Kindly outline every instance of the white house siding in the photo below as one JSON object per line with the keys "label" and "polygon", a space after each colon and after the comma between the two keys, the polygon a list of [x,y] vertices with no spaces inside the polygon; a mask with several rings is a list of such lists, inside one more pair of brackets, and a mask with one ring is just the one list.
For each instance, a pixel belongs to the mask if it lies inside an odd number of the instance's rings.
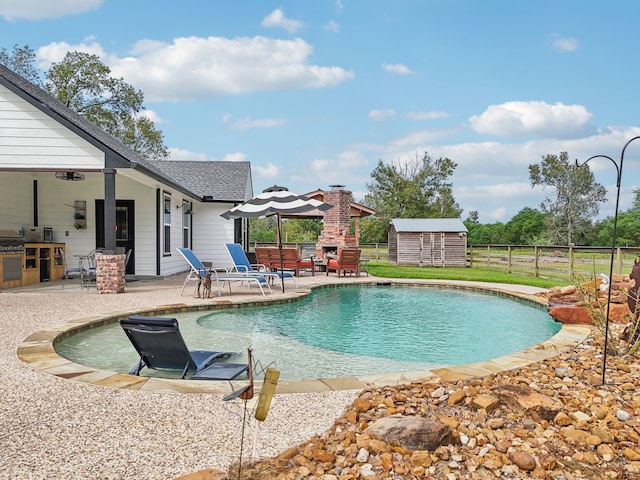
{"label": "white house siding", "polygon": [[157,216],[156,205],[156,188],[141,184],[129,178],[119,172],[116,176],[116,200],[134,200],[135,242],[134,246],[135,254],[135,274],[141,276],[156,276],[156,255],[157,251],[156,234]]}
{"label": "white house siding", "polygon": [[51,168],[54,163],[56,168],[63,169],[99,169],[104,167],[104,154],[74,133],[6,88],[0,84],[0,168],[23,169],[35,168],[40,169]]}
{"label": "white house siding", "polygon": [[224,245],[226,243],[232,243],[234,238],[234,220],[224,220],[220,215],[234,206],[233,204],[217,203],[202,203],[194,206],[194,220],[197,215],[197,222],[196,227],[193,233],[193,250],[200,259],[204,261],[211,261],[215,267],[231,267],[232,263]]}
{"label": "white house siding", "polygon": [[0,208],[0,229],[17,231],[26,225],[31,225],[32,221],[32,209],[33,197],[32,190],[33,176],[11,172],[0,172],[0,193],[2,200],[2,208]]}
{"label": "white house siding", "polygon": [[[66,243],[66,258],[68,265],[75,266],[77,262],[75,256],[86,254],[95,248],[95,199],[104,199],[104,153],[63,125],[0,85],[0,200],[3,206],[0,210],[0,229],[19,230],[23,227],[33,225],[34,180],[37,181],[38,203],[38,225],[53,228],[55,242]],[[185,271],[188,267],[176,250],[183,242],[181,206],[183,200],[191,201],[184,194],[137,170],[119,169],[116,175],[116,199],[135,201],[135,275],[146,276],[157,276],[157,256],[160,251],[160,275],[167,276]],[[230,262],[223,244],[234,241],[233,221],[223,220],[219,215],[233,206],[232,204],[194,202],[193,248],[198,256],[217,265],[228,266]],[[156,239],[158,224],[163,235],[163,217],[158,218],[157,205],[157,191],[171,193],[172,200],[171,235],[171,255],[163,255],[163,244],[158,245]],[[78,199],[86,202],[87,229],[74,229],[73,205]],[[57,179],[54,173],[58,171],[81,171],[86,176],[84,181],[66,181]]]}

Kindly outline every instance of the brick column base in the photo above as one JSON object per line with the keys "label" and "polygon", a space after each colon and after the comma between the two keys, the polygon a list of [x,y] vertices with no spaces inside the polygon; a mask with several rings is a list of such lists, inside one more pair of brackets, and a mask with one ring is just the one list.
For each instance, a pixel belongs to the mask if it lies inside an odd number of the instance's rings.
{"label": "brick column base", "polygon": [[96,284],[97,292],[103,294],[111,294],[124,293],[125,289],[125,261],[126,255],[122,254],[107,255],[103,254],[96,256]]}

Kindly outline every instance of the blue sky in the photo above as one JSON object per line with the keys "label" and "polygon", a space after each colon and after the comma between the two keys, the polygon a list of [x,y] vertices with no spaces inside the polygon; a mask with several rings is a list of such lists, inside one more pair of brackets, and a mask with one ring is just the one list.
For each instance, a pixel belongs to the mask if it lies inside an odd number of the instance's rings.
{"label": "blue sky", "polygon": [[[299,194],[341,183],[361,201],[378,161],[404,163],[428,152],[433,158],[448,157],[458,164],[451,181],[464,220],[472,209],[478,211],[481,222],[507,221],[524,207],[538,208],[547,191],[529,186],[528,165],[540,162],[543,156],[567,151],[572,159],[584,160],[594,155],[608,155],[619,163],[623,144],[640,133],[640,63],[634,54],[640,50],[640,35],[637,30],[640,2],[577,0],[329,0],[297,1],[159,0],[0,0],[0,46],[10,49],[15,44],[36,50],[38,66],[45,70],[68,51],[79,50],[97,54],[113,73],[144,92],[147,113],[162,131],[173,160],[245,160],[251,162],[255,193],[277,183]],[[640,186],[640,139],[631,144],[624,155],[620,209],[630,208],[633,188]],[[615,202],[615,166],[606,160],[590,164],[597,180],[607,188],[609,201],[601,207],[601,216],[612,215]]]}

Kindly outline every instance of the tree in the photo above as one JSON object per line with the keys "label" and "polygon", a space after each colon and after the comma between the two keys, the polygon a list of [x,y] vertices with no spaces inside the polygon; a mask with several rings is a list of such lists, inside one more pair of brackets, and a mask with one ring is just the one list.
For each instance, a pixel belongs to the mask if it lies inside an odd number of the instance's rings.
{"label": "tree", "polygon": [[[628,210],[619,213],[616,232],[616,246],[636,246],[640,245],[640,188],[633,189],[634,197],[634,201],[632,207]],[[614,217],[608,217],[596,225],[595,245],[604,246],[611,246],[613,238]]]}
{"label": "tree", "polygon": [[530,245],[539,243],[545,232],[545,223],[547,216],[538,210],[529,207],[525,207],[513,217],[505,224],[504,237],[503,242],[509,244]]}
{"label": "tree", "polygon": [[387,231],[390,220],[394,218],[436,218],[459,217],[462,211],[452,195],[451,184],[446,181],[454,172],[457,164],[447,158],[433,159],[425,152],[421,160],[417,155],[413,161],[385,164],[381,159],[371,175],[373,182],[365,184],[369,192],[365,197],[365,203],[373,208],[376,212],[375,218],[370,220],[381,223],[374,230],[381,230]]}
{"label": "tree", "polygon": [[366,217],[361,220],[360,227],[360,243],[387,243],[388,239],[388,223],[380,222],[376,217]]}
{"label": "tree", "polygon": [[121,78],[117,79],[110,76],[111,72],[110,68],[102,63],[97,56],[81,52],[68,52],[61,62],[52,64],[45,81],[45,89],[63,103],[79,113],[139,153],[151,159],[164,159],[168,157],[168,152],[162,141],[162,133],[156,130],[152,121],[140,114],[143,109],[143,93],[135,89]]}
{"label": "tree", "polygon": [[39,71],[35,68],[35,52],[27,45],[20,47],[16,44],[14,44],[12,52],[8,52],[4,47],[0,48],[0,63],[32,83],[38,86],[42,84]]}
{"label": "tree", "polygon": [[499,244],[503,243],[504,229],[504,224],[497,222],[493,224],[479,224],[473,227],[468,233],[468,245],[489,244]]}
{"label": "tree", "polygon": [[600,203],[606,201],[606,191],[604,187],[595,181],[593,174],[587,165],[579,167],[569,162],[567,152],[561,152],[559,156],[549,154],[545,156],[540,164],[529,165],[529,174],[532,187],[539,186],[553,189],[541,204],[542,212],[549,214],[547,222],[547,232],[551,241],[559,244],[563,243],[571,244],[584,239],[591,225],[592,219],[598,215]]}
{"label": "tree", "polygon": [[165,159],[170,155],[164,143],[162,132],[156,129],[153,121],[142,115],[144,94],[121,79],[112,78],[110,68],[102,63],[97,56],[81,52],[68,52],[61,62],[52,64],[42,83],[38,72],[34,65],[35,53],[28,46],[20,47],[15,46],[10,54],[4,48],[0,50],[0,62],[21,76],[46,90],[61,102],[85,117],[138,153],[149,159]]}

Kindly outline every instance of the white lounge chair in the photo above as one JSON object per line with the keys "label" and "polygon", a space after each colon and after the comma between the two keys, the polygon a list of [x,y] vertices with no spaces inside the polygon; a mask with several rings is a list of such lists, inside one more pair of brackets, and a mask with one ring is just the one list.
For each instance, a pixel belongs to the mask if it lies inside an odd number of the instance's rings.
{"label": "white lounge chair", "polygon": [[181,295],[183,295],[186,284],[190,281],[198,281],[208,273],[210,273],[212,281],[215,279],[217,291],[219,296],[221,295],[220,283],[228,282],[231,293],[231,282],[247,282],[250,288],[252,284],[256,284],[263,296],[265,293],[265,287],[271,294],[271,289],[269,283],[264,276],[257,276],[240,273],[228,273],[227,271],[221,272],[213,268],[207,268],[197,257],[191,249],[184,247],[176,248],[190,266],[190,270],[186,277],[182,288]]}
{"label": "white lounge chair", "polygon": [[292,280],[296,289],[297,289],[297,285],[295,277],[291,272],[270,272],[265,265],[259,264],[251,264],[244,251],[241,245],[236,243],[232,243],[230,244],[224,244],[234,265],[233,270],[239,273],[255,276],[263,276],[273,283],[273,280],[283,278]]}

